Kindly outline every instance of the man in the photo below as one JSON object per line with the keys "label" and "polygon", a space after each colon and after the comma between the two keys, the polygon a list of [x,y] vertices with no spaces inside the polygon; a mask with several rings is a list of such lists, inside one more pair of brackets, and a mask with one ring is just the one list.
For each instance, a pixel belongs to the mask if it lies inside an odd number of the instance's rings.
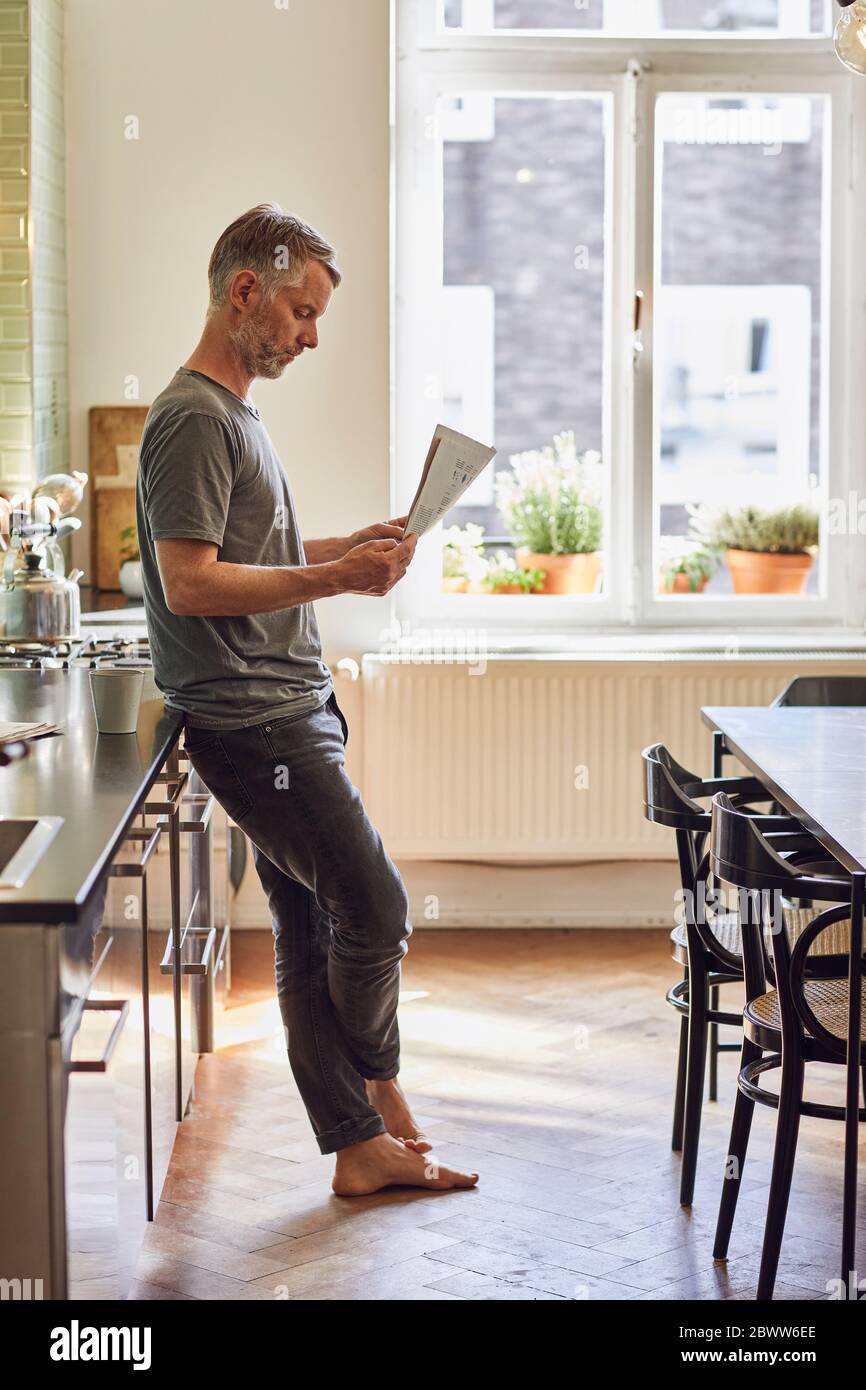
{"label": "man", "polygon": [[148,411],[140,450],[137,513],[146,613],[157,682],[168,707],[184,712],[189,760],[203,781],[253,843],[256,868],[269,900],[275,939],[276,981],[290,1064],[322,1153],[336,1153],[333,1189],[343,1195],[367,1194],[394,1183],[441,1189],[475,1184],[478,1175],[450,1170],[434,1161],[400,1087],[397,1010],[401,963],[411,932],[405,888],[344,769],[346,728],[323,657],[312,601],[343,593],[386,595],[403,576],[414,554],[417,536],[401,537],[406,517],[369,526],[347,538],[301,541],[290,485],[248,390],[255,377],[279,378],[290,363],[318,346],[318,326],[341,279],[333,248],[311,228],[269,203],[240,216],[219,238],[209,265],[210,304],[197,348]]}

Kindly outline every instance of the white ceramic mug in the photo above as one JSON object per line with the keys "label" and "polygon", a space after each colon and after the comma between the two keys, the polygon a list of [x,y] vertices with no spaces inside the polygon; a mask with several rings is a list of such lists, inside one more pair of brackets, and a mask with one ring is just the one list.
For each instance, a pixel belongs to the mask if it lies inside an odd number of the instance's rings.
{"label": "white ceramic mug", "polygon": [[90,669],[90,687],[97,729],[98,733],[131,734],[136,732],[143,685],[144,672],[141,668],[100,667]]}

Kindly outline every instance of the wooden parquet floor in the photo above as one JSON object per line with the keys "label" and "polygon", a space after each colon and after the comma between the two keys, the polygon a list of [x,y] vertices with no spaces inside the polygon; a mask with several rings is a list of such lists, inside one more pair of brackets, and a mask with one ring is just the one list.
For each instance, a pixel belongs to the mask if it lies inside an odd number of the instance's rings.
{"label": "wooden parquet floor", "polygon": [[[644,931],[423,931],[414,932],[404,966],[400,1022],[403,1047],[402,1084],[442,1160],[480,1171],[475,1190],[437,1194],[397,1188],[366,1198],[340,1199],[329,1191],[334,1158],[319,1155],[285,1057],[273,991],[271,932],[235,933],[232,1004],[221,1031],[221,1050],[199,1062],[195,1105],[179,1133],[162,1201],[139,1262],[134,1299],[274,1300],[654,1300],[755,1298],[776,1112],[758,1106],[729,1261],[714,1265],[711,1249],[735,1084],[737,1054],[720,1056],[719,1102],[706,1104],[695,1204],[689,1213],[678,1205],[679,1159],[669,1148],[678,1019],[664,1002],[664,990],[677,976],[665,933]],[[776,1298],[826,1298],[828,1280],[836,1279],[841,1230],[842,1127],[830,1121],[803,1120]],[[812,1067],[806,1095],[842,1098],[842,1070]]]}

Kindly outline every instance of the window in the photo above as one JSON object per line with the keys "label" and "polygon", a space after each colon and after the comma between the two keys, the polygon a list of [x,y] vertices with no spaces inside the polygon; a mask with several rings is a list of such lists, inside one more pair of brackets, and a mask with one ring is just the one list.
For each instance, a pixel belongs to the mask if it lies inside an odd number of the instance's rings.
{"label": "window", "polygon": [[[822,492],[822,299],[828,247],[824,232],[825,159],[829,98],[708,95],[682,92],[661,95],[656,104],[655,439],[655,504],[659,568],[665,554],[677,554],[677,539],[689,534],[690,507],[725,505],[733,490],[754,505],[769,510],[782,498],[798,501]],[[723,565],[711,576],[706,592],[731,592],[731,574]],[[818,568],[813,565],[806,589],[818,593]]]}
{"label": "window", "polygon": [[825,0],[444,0],[440,21],[445,30],[481,33],[508,31],[566,31],[634,37],[647,35],[696,33],[718,35],[733,34],[758,37],[820,35],[830,33],[831,9]]}
{"label": "window", "polygon": [[[397,487],[400,501],[411,498],[434,425],[440,421],[497,446],[497,460],[445,520],[450,534],[425,541],[397,595],[399,617],[535,631],[649,625],[704,626],[862,624],[862,536],[827,532],[827,513],[859,483],[854,402],[862,327],[850,311],[864,291],[855,236],[862,193],[851,147],[852,116],[866,116],[866,86],[842,71],[827,39],[834,15],[824,0],[407,0],[398,7],[396,361]],[[571,549],[595,556],[579,583],[552,584],[554,542],[508,510],[507,491],[525,456],[564,488],[579,467],[582,520]],[[735,573],[736,545],[718,515],[747,505],[769,514],[811,559],[784,593],[752,587]],[[455,569],[455,529],[485,564]]]}
{"label": "window", "polygon": [[[468,143],[443,139],[444,212],[443,301],[448,328],[443,355],[444,370],[454,384],[462,375],[464,391],[458,399],[443,390],[443,422],[459,430],[470,423],[465,397],[485,400],[486,413],[476,412],[479,439],[496,440],[499,453],[493,469],[510,471],[509,457],[534,448],[571,422],[587,448],[602,451],[604,424],[607,148],[610,110],[607,97],[538,94],[515,96],[491,95],[492,117],[488,139]],[[481,523],[492,536],[504,529],[494,502],[492,469],[479,480],[487,491],[466,495],[450,517],[452,524]],[[456,303],[460,305],[459,334],[453,332]]]}

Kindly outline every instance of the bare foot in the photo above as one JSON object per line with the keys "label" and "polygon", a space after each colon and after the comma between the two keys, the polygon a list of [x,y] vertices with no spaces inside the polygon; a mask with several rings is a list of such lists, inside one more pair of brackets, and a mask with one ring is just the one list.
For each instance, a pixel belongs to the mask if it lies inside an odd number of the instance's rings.
{"label": "bare foot", "polygon": [[413,1186],[439,1190],[474,1187],[480,1176],[476,1173],[467,1173],[443,1166],[433,1155],[420,1153],[411,1147],[412,1141],[405,1142],[387,1133],[338,1151],[332,1187],[335,1194],[347,1196],[371,1194],[389,1186]]}
{"label": "bare foot", "polygon": [[401,1088],[397,1077],[384,1081],[366,1081],[367,1092],[370,1103],[383,1118],[388,1134],[400,1140],[420,1153],[429,1152],[432,1148],[432,1144],[420,1130],[412,1114],[406,1097]]}

